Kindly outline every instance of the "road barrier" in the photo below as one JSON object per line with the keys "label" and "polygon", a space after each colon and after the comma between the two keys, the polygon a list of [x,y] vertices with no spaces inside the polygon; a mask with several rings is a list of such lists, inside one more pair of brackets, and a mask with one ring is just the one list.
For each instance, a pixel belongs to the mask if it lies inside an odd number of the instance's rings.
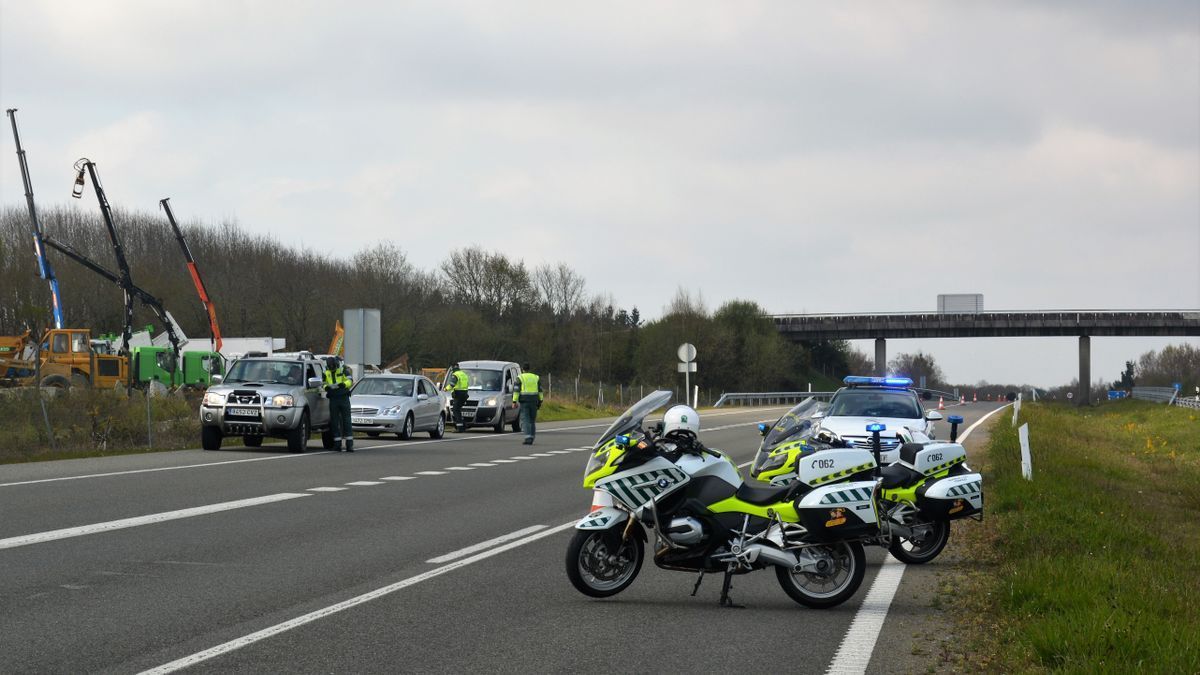
{"label": "road barrier", "polygon": [[[715,403],[713,407],[721,407],[727,404],[743,406],[756,406],[794,404],[801,402],[808,398],[816,398],[820,400],[826,400],[832,397],[836,392],[740,392],[736,393],[723,393]],[[913,388],[921,395],[923,400],[931,400],[936,397],[957,400],[959,395],[953,393],[930,389]]]}
{"label": "road barrier", "polygon": [[1135,399],[1154,401],[1187,408],[1200,409],[1200,401],[1193,397],[1181,396],[1179,390],[1172,387],[1134,387],[1132,395]]}

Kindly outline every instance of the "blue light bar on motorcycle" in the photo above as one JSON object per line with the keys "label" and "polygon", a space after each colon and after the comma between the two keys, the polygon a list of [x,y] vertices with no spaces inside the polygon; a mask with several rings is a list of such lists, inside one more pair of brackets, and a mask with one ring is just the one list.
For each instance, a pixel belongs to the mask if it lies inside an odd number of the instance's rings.
{"label": "blue light bar on motorcycle", "polygon": [[627,435],[618,435],[615,439],[616,443],[621,446],[626,447],[631,444],[631,438]]}
{"label": "blue light bar on motorcycle", "polygon": [[765,423],[760,423],[756,426],[761,434],[765,435],[769,429],[769,425]]}
{"label": "blue light bar on motorcycle", "polygon": [[963,423],[963,417],[959,415],[952,415],[947,418],[948,422],[952,424],[959,424]]}
{"label": "blue light bar on motorcycle", "polygon": [[902,377],[879,377],[857,376],[846,376],[843,381],[845,385],[849,386],[858,385],[870,385],[890,387],[911,387],[913,382],[910,378]]}
{"label": "blue light bar on motorcycle", "polygon": [[881,423],[873,423],[866,426],[866,431],[871,432],[881,432],[886,430],[886,425]]}

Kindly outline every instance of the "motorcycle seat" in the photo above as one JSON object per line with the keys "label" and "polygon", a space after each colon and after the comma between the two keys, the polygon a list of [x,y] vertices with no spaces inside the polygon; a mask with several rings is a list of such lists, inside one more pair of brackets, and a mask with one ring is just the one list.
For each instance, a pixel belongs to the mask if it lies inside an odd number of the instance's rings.
{"label": "motorcycle seat", "polygon": [[756,486],[746,481],[737,490],[734,496],[743,501],[757,505],[766,505],[786,500],[787,495],[791,488],[787,486]]}
{"label": "motorcycle seat", "polygon": [[918,443],[904,443],[900,449],[900,454],[901,460],[911,464],[915,462],[916,453],[924,449],[924,444]]}
{"label": "motorcycle seat", "polygon": [[922,474],[905,466],[898,464],[894,464],[882,468],[882,481],[881,486],[886,489],[901,487],[912,484],[923,478]]}

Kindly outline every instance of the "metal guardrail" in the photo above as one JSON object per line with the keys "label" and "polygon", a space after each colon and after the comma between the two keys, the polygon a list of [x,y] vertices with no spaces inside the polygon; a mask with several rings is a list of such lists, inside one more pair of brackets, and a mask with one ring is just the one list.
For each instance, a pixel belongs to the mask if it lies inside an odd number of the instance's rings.
{"label": "metal guardrail", "polygon": [[1181,396],[1179,391],[1172,387],[1133,387],[1132,398],[1146,400],[1195,409],[1200,409],[1200,401],[1193,397]]}
{"label": "metal guardrail", "polygon": [[[808,398],[826,399],[830,398],[837,392],[754,392],[724,393],[716,402],[713,407],[721,407],[728,403],[743,406],[755,406],[793,404],[799,403]],[[914,388],[914,390],[922,394],[929,394],[930,398],[926,399],[922,396],[923,400],[933,400],[939,397],[952,403],[957,402],[960,397],[953,393],[938,390]]]}

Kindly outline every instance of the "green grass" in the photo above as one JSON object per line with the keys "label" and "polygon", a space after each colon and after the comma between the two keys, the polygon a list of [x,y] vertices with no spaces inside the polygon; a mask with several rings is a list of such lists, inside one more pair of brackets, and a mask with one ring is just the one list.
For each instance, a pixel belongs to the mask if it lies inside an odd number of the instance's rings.
{"label": "green grass", "polygon": [[1006,672],[1049,670],[1059,672],[1200,672],[1200,412],[1137,401],[1126,401],[1083,410],[1052,404],[1024,404],[1021,421],[1029,424],[1034,479],[1028,482],[1021,475],[1017,432],[1003,415],[993,428],[985,466],[986,518],[981,529],[960,528],[968,558],[962,567],[963,618],[973,639],[973,653],[965,655],[966,664]]}
{"label": "green grass", "polygon": [[615,416],[620,415],[626,407],[613,405],[599,406],[588,403],[579,403],[557,399],[549,399],[544,401],[537,415],[537,422],[545,422],[564,421]]}

